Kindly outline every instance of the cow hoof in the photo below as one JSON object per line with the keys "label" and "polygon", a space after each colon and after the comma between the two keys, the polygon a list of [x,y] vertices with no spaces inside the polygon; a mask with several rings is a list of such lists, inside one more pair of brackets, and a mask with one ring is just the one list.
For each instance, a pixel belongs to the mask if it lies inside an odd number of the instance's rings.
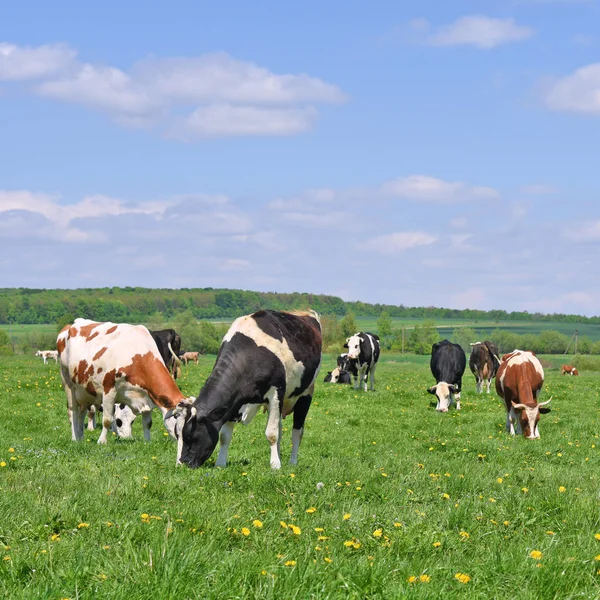
{"label": "cow hoof", "polygon": [[270,465],[272,469],[276,469],[277,470],[281,468],[281,462],[279,461],[271,461]]}

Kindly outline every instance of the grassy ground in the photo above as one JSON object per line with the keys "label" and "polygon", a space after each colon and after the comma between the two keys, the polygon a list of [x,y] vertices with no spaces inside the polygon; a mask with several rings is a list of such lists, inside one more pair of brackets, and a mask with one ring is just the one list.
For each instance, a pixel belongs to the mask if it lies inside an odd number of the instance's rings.
{"label": "grassy ground", "polygon": [[[227,468],[215,469],[211,462],[198,470],[175,468],[175,444],[167,436],[157,413],[151,443],[143,443],[140,423],[134,424],[135,441],[110,440],[105,448],[96,444],[100,431],[86,432],[86,442],[72,443],[57,366],[24,356],[2,358],[0,365],[0,594],[12,599],[289,598],[559,598],[600,597],[600,558],[599,465],[599,416],[600,373],[582,373],[579,378],[561,377],[555,368],[548,369],[542,399],[554,396],[552,413],[542,416],[539,442],[509,437],[504,430],[505,413],[496,395],[476,395],[472,375],[465,376],[462,410],[438,415],[430,405],[428,357],[384,355],[378,371],[378,391],[369,393],[320,382],[309,414],[298,465],[271,472],[265,432],[266,416],[260,413],[249,427],[237,427]],[[214,357],[203,357],[199,366],[189,365],[180,384],[185,394],[196,393],[212,367]],[[289,456],[291,422],[285,420],[284,464]],[[322,374],[334,366],[335,357],[325,356]]]}

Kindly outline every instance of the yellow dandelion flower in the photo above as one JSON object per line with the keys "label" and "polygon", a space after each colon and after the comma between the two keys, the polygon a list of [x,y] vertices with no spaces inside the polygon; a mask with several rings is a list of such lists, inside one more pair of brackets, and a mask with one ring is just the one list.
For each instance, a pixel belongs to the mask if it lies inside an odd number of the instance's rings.
{"label": "yellow dandelion flower", "polygon": [[596,561],[600,561],[600,555],[596,555],[598,556],[595,556],[594,560]]}
{"label": "yellow dandelion flower", "polygon": [[325,541],[331,539],[327,536],[318,536],[318,540],[321,541]]}
{"label": "yellow dandelion flower", "polygon": [[306,510],[306,513],[311,514],[316,512],[317,510],[317,508],[315,507],[311,507]]}
{"label": "yellow dandelion flower", "polygon": [[324,531],[324,528],[320,527],[316,527],[315,526],[314,531],[319,533]]}
{"label": "yellow dandelion flower", "polygon": [[150,516],[146,513],[143,513],[140,515],[141,519],[148,519],[149,517]]}
{"label": "yellow dandelion flower", "polygon": [[343,520],[349,520],[351,517],[351,513],[347,513],[343,515]]}
{"label": "yellow dandelion flower", "polygon": [[245,527],[241,528],[241,533],[246,537],[250,535],[250,529],[246,528],[248,527]]}
{"label": "yellow dandelion flower", "polygon": [[492,497],[490,497],[489,500],[489,502],[494,503],[496,502],[496,499]]}
{"label": "yellow dandelion flower", "polygon": [[110,548],[110,546],[108,545],[104,545],[103,548],[105,550],[109,550]]}
{"label": "yellow dandelion flower", "polygon": [[289,560],[285,562],[284,565],[285,566],[291,567],[296,565],[297,564],[295,560]]}
{"label": "yellow dandelion flower", "polygon": [[560,486],[558,489],[559,492],[562,493],[566,492],[566,488],[564,486]]}
{"label": "yellow dandelion flower", "polygon": [[295,478],[296,475],[294,473],[290,473],[289,476],[291,478]]}
{"label": "yellow dandelion flower", "polygon": [[77,527],[78,529],[87,528],[89,527],[89,523],[83,522],[82,522],[77,525]]}
{"label": "yellow dandelion flower", "polygon": [[329,557],[324,557],[324,561],[328,563],[331,563],[332,561],[333,560]]}
{"label": "yellow dandelion flower", "polygon": [[267,575],[267,571],[266,570],[262,570],[261,573],[262,576]]}
{"label": "yellow dandelion flower", "polygon": [[14,453],[15,451],[15,449],[11,447],[12,448],[10,448],[7,450],[11,453]]}
{"label": "yellow dandelion flower", "polygon": [[522,490],[524,493],[528,493],[529,490],[527,489],[529,488],[523,487]]}
{"label": "yellow dandelion flower", "polygon": [[497,479],[497,483],[499,484],[503,483],[503,479],[502,477],[498,477]]}
{"label": "yellow dandelion flower", "polygon": [[510,522],[506,520],[504,522],[503,520],[503,524],[506,526],[509,526],[510,524]]}
{"label": "yellow dandelion flower", "polygon": [[9,556],[4,556],[3,559],[5,561],[11,561],[11,557]]}
{"label": "yellow dandelion flower", "polygon": [[450,499],[450,495],[448,493],[444,493],[443,495],[442,493],[442,498],[447,500]]}
{"label": "yellow dandelion flower", "polygon": [[407,579],[408,583],[410,583],[411,584],[416,582],[417,581],[417,577],[415,576],[409,576]]}
{"label": "yellow dandelion flower", "polygon": [[372,535],[376,538],[381,538],[383,534],[383,532],[381,528],[379,528],[375,530]]}
{"label": "yellow dandelion flower", "polygon": [[549,530],[545,532],[547,533],[545,534],[550,535],[555,535],[555,532],[550,530]]}
{"label": "yellow dandelion flower", "polygon": [[462,584],[466,584],[470,582],[472,578],[468,575],[463,573],[456,573],[454,577]]}
{"label": "yellow dandelion flower", "polygon": [[594,536],[596,540],[600,540],[600,533],[596,533]]}
{"label": "yellow dandelion flower", "polygon": [[0,463],[0,467],[6,467],[6,462],[2,461]]}
{"label": "yellow dandelion flower", "polygon": [[441,546],[443,544],[439,541],[437,541],[432,544],[434,548],[437,548]]}
{"label": "yellow dandelion flower", "polygon": [[426,574],[423,574],[419,576],[419,581],[423,583],[429,583],[431,579],[431,577],[430,576]]}
{"label": "yellow dandelion flower", "polygon": [[60,538],[60,534],[54,533],[51,537],[51,541],[58,541]]}
{"label": "yellow dandelion flower", "polygon": [[540,551],[536,550],[532,550],[529,554],[529,557],[533,559],[538,560],[542,558],[543,557],[543,553]]}
{"label": "yellow dandelion flower", "polygon": [[402,527],[402,523],[398,522],[394,522],[394,527],[398,528]]}
{"label": "yellow dandelion flower", "polygon": [[280,521],[280,526],[285,529],[288,527],[287,523],[283,522],[285,521]]}
{"label": "yellow dandelion flower", "polygon": [[291,524],[287,526],[291,529],[294,535],[300,535],[301,533],[301,528],[295,525]]}
{"label": "yellow dandelion flower", "polygon": [[468,532],[464,531],[460,531],[459,534],[463,539],[468,539],[470,538],[470,534]]}
{"label": "yellow dandelion flower", "polygon": [[386,477],[388,476],[387,473],[383,472],[382,471],[381,476]]}

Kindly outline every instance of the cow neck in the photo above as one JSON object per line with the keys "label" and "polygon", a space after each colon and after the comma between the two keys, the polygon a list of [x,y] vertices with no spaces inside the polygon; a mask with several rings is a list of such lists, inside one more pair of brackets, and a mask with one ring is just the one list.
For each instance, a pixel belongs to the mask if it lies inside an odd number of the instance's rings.
{"label": "cow neck", "polygon": [[528,377],[523,373],[521,374],[524,376],[518,378],[517,385],[518,399],[518,403],[524,404],[532,407],[538,404],[533,395],[531,382],[530,382]]}

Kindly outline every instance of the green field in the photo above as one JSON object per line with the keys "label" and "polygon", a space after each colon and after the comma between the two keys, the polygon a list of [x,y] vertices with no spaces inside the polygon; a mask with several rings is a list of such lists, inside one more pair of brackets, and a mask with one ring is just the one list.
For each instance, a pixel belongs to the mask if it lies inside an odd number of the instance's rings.
{"label": "green field", "polygon": [[[509,437],[504,430],[505,412],[496,395],[476,395],[472,375],[465,376],[462,411],[437,414],[425,389],[433,382],[426,357],[384,355],[378,371],[378,391],[365,393],[321,382],[323,373],[335,365],[335,356],[325,356],[297,467],[288,466],[291,422],[284,420],[283,469],[270,471],[265,414],[259,414],[250,426],[236,428],[227,469],[213,468],[214,457],[198,471],[174,466],[176,449],[156,414],[151,443],[143,443],[140,422],[134,423],[135,441],[111,439],[105,448],[96,445],[100,430],[85,433],[86,442],[72,443],[57,367],[24,355],[0,359],[0,406],[3,416],[0,447],[0,594],[9,599],[306,598],[561,598],[600,597],[600,519],[598,493],[600,488],[599,417],[600,373],[583,373],[577,378],[559,376],[560,357],[551,358],[542,399],[553,397],[553,412],[542,417],[538,442]],[[185,395],[197,393],[215,358],[203,357],[199,366],[187,366],[180,384]]]}

